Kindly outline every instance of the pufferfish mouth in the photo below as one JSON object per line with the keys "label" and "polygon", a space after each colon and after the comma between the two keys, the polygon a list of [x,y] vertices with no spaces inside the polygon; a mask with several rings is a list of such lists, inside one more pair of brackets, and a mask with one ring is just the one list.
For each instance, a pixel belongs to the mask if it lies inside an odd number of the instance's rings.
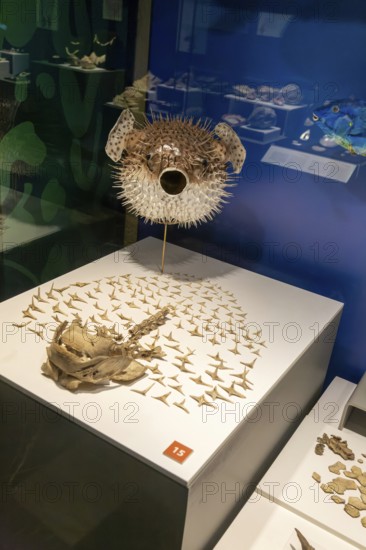
{"label": "pufferfish mouth", "polygon": [[169,195],[179,195],[185,188],[189,182],[189,178],[186,172],[180,169],[174,168],[166,168],[160,173],[159,180],[161,186],[165,193]]}

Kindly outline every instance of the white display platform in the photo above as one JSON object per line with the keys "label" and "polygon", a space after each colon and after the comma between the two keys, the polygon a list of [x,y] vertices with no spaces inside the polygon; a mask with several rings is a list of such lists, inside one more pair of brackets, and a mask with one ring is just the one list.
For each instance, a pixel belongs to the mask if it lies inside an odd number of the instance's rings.
{"label": "white display platform", "polygon": [[271,145],[261,159],[262,162],[297,170],[313,175],[316,181],[332,180],[339,181],[343,183],[348,183],[351,177],[356,169],[356,165],[330,157],[323,157],[317,154],[300,151],[285,147],[275,145]]}
{"label": "white display platform", "polygon": [[53,225],[39,225],[28,223],[9,217],[4,221],[5,229],[3,236],[0,239],[0,252],[6,252],[20,245],[23,245],[50,235],[61,230],[61,226]]}
{"label": "white display platform", "polygon": [[[344,510],[344,505],[334,503],[331,499],[331,494],[323,492],[319,485],[312,477],[313,471],[321,475],[321,483],[327,483],[339,476],[327,470],[329,466],[339,461],[344,463],[349,471],[353,465],[366,472],[366,438],[346,429],[338,430],[338,426],[344,405],[355,387],[352,383],[336,378],[311,412],[306,418],[258,485],[258,494],[292,511],[357,548],[365,549],[366,545],[366,528],[361,525],[361,518],[366,515],[365,511],[361,511],[359,518],[352,518]],[[345,460],[340,456],[335,454],[326,447],[322,456],[315,454],[314,450],[318,438],[325,434],[338,436],[347,441],[355,456],[355,460]],[[360,497],[359,490],[351,490],[340,496],[347,502],[349,497]]]}
{"label": "white display platform", "polygon": [[[48,236],[61,230],[62,224],[43,223],[45,224],[36,223],[31,213],[33,210],[36,212],[41,209],[41,200],[23,193],[0,186],[0,201],[1,213],[3,217],[2,226],[0,233],[0,253],[7,252],[21,245],[24,245],[41,238]],[[43,201],[43,209],[54,211],[56,207],[47,201]],[[9,206],[4,201],[11,193],[11,202]],[[29,211],[23,211],[21,207],[26,201]],[[66,209],[61,209],[66,212]]]}
{"label": "white display platform", "polygon": [[[222,491],[237,481],[244,487],[256,480],[273,459],[282,442],[307,411],[320,391],[333,345],[329,337],[329,324],[333,323],[332,335],[336,334],[342,307],[340,303],[168,244],[165,274],[160,274],[161,241],[150,238],[65,275],[32,291],[27,292],[1,304],[2,339],[0,377],[42,403],[63,413],[82,426],[187,488],[188,494],[183,548],[202,548],[217,537],[216,533],[238,505],[238,498],[223,498]],[[107,387],[71,393],[41,374],[40,368],[46,357],[46,348],[59,321],[79,316],[87,323],[114,325],[127,337],[129,322],[141,322],[166,304],[176,308],[159,332],[146,336],[142,341],[146,346],[155,341],[166,353],[164,360],[154,360],[144,378],[129,385],[112,384]],[[175,440],[193,450],[182,464],[163,453]],[[187,357],[188,361],[182,370],[182,357]],[[240,500],[246,497],[240,489]],[[243,466],[246,457],[249,465]]]}
{"label": "white display platform", "polygon": [[317,550],[353,550],[354,546],[346,543],[318,526],[262,496],[255,494],[250,499],[213,550],[231,550],[241,548],[248,550],[302,550],[301,544],[295,532],[295,528],[299,530],[310,544]]}

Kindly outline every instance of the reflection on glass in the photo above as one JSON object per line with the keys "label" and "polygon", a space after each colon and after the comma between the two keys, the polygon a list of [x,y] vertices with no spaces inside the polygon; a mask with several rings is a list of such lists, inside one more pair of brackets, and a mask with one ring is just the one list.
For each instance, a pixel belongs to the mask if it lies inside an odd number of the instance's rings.
{"label": "reflection on glass", "polygon": [[301,134],[299,139],[301,139],[303,141],[308,141],[310,138],[310,130],[307,130]]}
{"label": "reflection on glass", "polygon": [[[136,77],[141,78],[146,71],[146,61],[141,54],[137,63],[134,58],[138,7],[135,2],[91,2],[84,0],[62,4],[57,0],[36,0],[34,9],[23,15],[16,1],[0,14],[0,210],[3,221],[1,235],[2,281],[0,299],[10,296],[96,258],[126,243],[136,239],[136,223],[130,225],[112,187],[109,162],[103,151],[109,129],[117,114],[115,106],[111,107],[112,98],[124,92]],[[144,110],[144,100],[138,104]]]}

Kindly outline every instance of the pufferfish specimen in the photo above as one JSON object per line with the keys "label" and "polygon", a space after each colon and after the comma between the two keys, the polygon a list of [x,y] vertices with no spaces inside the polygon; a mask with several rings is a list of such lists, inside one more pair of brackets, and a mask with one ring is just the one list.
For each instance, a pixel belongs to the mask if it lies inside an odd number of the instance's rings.
{"label": "pufferfish specimen", "polygon": [[109,135],[105,150],[107,154],[117,165],[115,176],[117,186],[120,190],[119,197],[132,212],[153,223],[174,224],[187,227],[212,219],[213,215],[221,210],[222,205],[230,194],[225,189],[232,185],[233,178],[227,174],[228,163],[231,163],[233,174],[239,174],[245,159],[246,152],[239,138],[229,125],[220,122],[211,131],[208,124],[195,123],[190,119],[176,118],[156,119],[151,122],[146,121],[143,127],[135,129],[135,119],[128,109],[123,111]]}
{"label": "pufferfish specimen", "polygon": [[337,144],[343,147],[353,154],[366,156],[366,102],[362,100],[350,100],[345,99],[328,102],[314,111],[313,116],[313,120],[322,130],[325,134],[334,139]]}

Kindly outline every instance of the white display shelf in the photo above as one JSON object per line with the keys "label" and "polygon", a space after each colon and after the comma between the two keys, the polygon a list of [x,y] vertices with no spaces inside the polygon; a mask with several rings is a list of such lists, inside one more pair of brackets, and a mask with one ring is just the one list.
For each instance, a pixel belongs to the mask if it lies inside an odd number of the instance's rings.
{"label": "white display shelf", "polygon": [[106,69],[102,67],[96,67],[89,69],[83,68],[78,66],[74,66],[67,62],[63,63],[55,63],[44,60],[36,60],[32,62],[34,63],[50,67],[54,67],[69,70],[86,73],[90,74],[101,73],[120,72],[123,70],[119,69],[113,71]]}
{"label": "white display shelf", "polygon": [[322,423],[324,424],[324,430],[329,430],[332,428],[338,428],[341,418],[344,406],[353,392],[356,386],[355,384],[339,377],[335,377],[335,378],[322,395],[309,413],[308,417],[314,421],[314,431],[317,430],[317,426]]}
{"label": "white display shelf", "polygon": [[[328,336],[328,325],[333,322],[335,336],[342,307],[340,303],[172,245],[167,245],[165,274],[160,274],[161,241],[150,238],[65,275],[36,289],[2,303],[0,307],[2,338],[0,377],[42,403],[63,413],[82,426],[187,488],[189,494],[183,548],[200,548],[212,538],[236,503],[221,501],[219,494],[203,503],[202,492],[205,483],[230,483],[236,479],[244,484],[258,480],[264,464],[270,463],[281,442],[303,416],[320,391],[333,345]],[[159,330],[157,342],[166,352],[165,360],[156,360],[143,378],[129,385],[112,384],[107,387],[71,393],[40,373],[48,343],[32,331],[41,329],[46,340],[50,340],[57,323],[52,317],[56,306],[60,308],[59,318],[72,320],[75,313],[90,323],[92,314],[97,322],[112,326],[115,322],[125,335],[129,331],[117,315],[120,311],[135,322],[139,322],[169,303],[176,310]],[[163,453],[174,440],[194,450],[183,463],[176,462]],[[216,387],[223,400],[217,398],[212,406],[199,406],[192,396],[204,396],[211,403],[214,396],[206,394]],[[183,372],[173,364],[190,351],[188,368],[193,373]],[[54,285],[57,299],[39,303],[37,296],[45,297]],[[67,303],[76,292],[86,302],[72,302],[77,309],[68,309]],[[36,320],[24,316],[33,300],[42,312],[32,310]],[[247,369],[249,389],[240,388],[240,376]],[[235,390],[246,397],[231,396],[219,386],[228,388],[234,383]],[[223,381],[214,381],[211,374],[222,359],[221,366],[216,372]],[[101,311],[108,313],[109,324],[98,317]],[[245,456],[250,460],[250,467],[242,470]],[[145,390],[154,384],[145,396],[135,392]],[[149,344],[154,336],[147,336],[143,343]],[[154,398],[166,395],[166,403]],[[29,325],[20,328],[16,326],[29,321]],[[157,367],[160,372],[157,376],[152,370]],[[176,403],[182,404],[187,410],[178,407]]]}
{"label": "white display shelf", "polygon": [[266,102],[258,99],[251,100],[246,98],[239,95],[232,94],[228,94],[224,96],[224,97],[234,102],[234,101],[241,102],[249,104],[259,105],[269,107],[280,110],[287,111],[292,111],[306,108],[306,105],[302,104],[298,105],[292,105],[286,104],[280,105],[276,104],[271,101]]}
{"label": "white display shelf", "polygon": [[[65,226],[66,215],[71,212],[64,208],[55,206],[47,201],[42,201],[43,209],[54,211],[56,208],[63,213],[63,224],[60,223],[60,215],[58,215],[58,223],[37,223],[32,213],[41,211],[41,199],[13,190],[9,191],[6,187],[0,186],[0,207],[3,220],[3,226],[0,235],[0,252],[7,252],[19,246],[27,244],[58,232]],[[23,211],[22,206],[27,202],[27,209]],[[9,194],[11,199],[9,204],[7,201]]]}
{"label": "white display shelf", "polygon": [[[363,510],[359,518],[352,518],[344,510],[344,505],[335,503],[330,499],[331,495],[323,492],[318,484],[312,477],[313,472],[317,472],[321,477],[321,483],[327,483],[339,475],[329,472],[328,467],[339,460],[345,464],[349,470],[356,465],[366,472],[366,458],[362,456],[366,451],[366,438],[346,429],[339,431],[338,426],[343,408],[356,385],[341,379],[336,378],[317,404],[301,425],[258,485],[257,492],[271,501],[279,504],[357,548],[365,549],[366,545],[366,529],[361,524],[361,517],[366,516]],[[325,433],[338,436],[348,441],[348,445],[355,454],[355,460],[344,460],[326,447],[323,455],[317,455],[314,451],[317,439]],[[359,490],[353,490],[341,495],[347,503],[349,496],[360,497]]]}
{"label": "white display shelf", "polygon": [[29,243],[53,234],[61,230],[61,226],[54,225],[50,224],[46,225],[38,225],[24,222],[11,217],[7,217],[4,222],[4,232],[0,240],[0,252],[7,252],[15,247]]}
{"label": "white display shelf", "polygon": [[295,528],[299,530],[310,544],[317,550],[351,550],[355,547],[347,543],[307,520],[262,496],[255,494],[250,499],[213,550],[230,550],[241,548],[248,550],[302,550],[301,544],[295,532]]}
{"label": "white display shelf", "polygon": [[348,183],[356,168],[356,165],[349,162],[342,161],[334,158],[319,155],[312,153],[296,150],[292,148],[283,147],[275,145],[271,145],[262,158],[262,162],[295,170],[308,173],[313,175],[315,181],[332,180],[339,181],[343,183]]}

